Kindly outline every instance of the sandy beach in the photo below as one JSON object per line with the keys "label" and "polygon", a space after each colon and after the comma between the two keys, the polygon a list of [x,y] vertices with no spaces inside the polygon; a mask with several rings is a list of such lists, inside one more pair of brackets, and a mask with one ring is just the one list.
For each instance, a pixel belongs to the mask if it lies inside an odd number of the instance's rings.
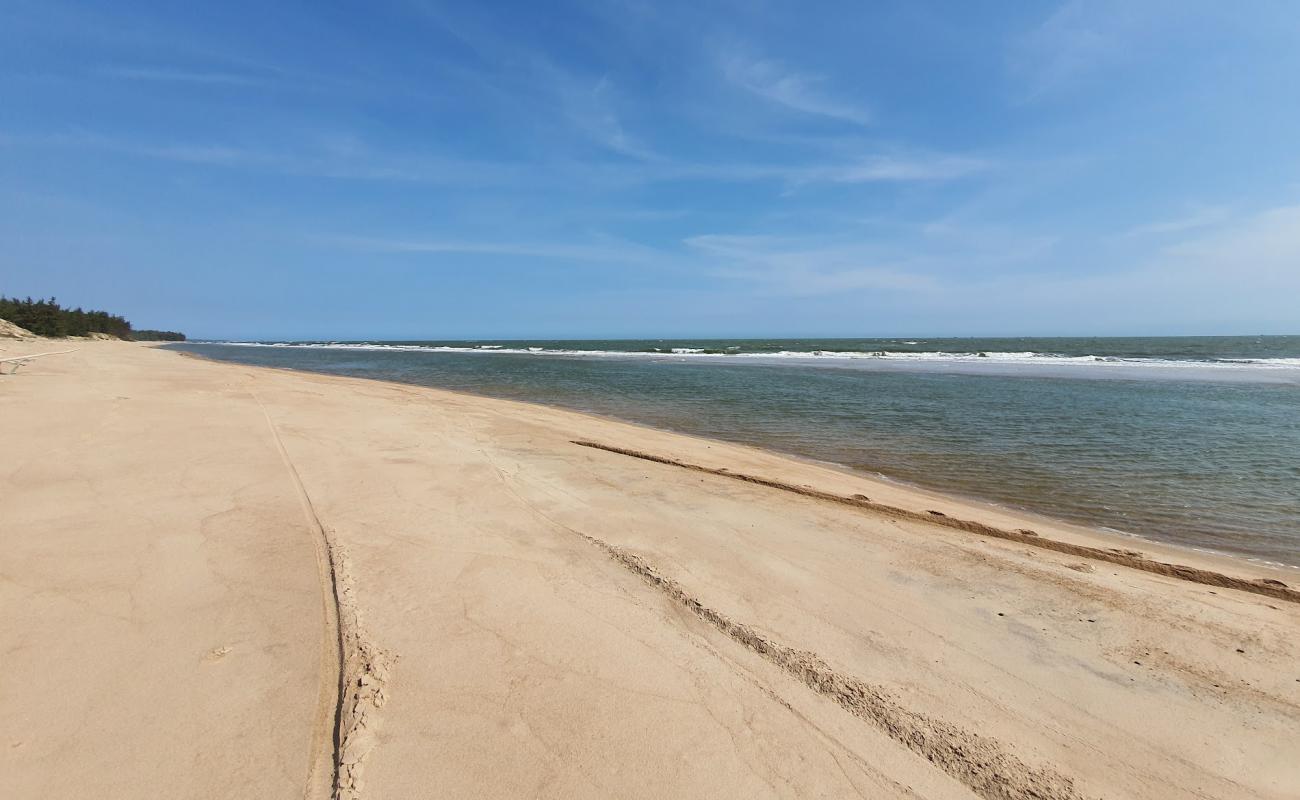
{"label": "sandy beach", "polygon": [[68,349],[0,377],[0,653],[0,768],[7,798],[448,797],[1293,798],[1300,794],[1300,599],[1296,572],[1119,537],[758,451],[551,408],[403,385],[209,362],[139,343],[3,340],[1,357]]}

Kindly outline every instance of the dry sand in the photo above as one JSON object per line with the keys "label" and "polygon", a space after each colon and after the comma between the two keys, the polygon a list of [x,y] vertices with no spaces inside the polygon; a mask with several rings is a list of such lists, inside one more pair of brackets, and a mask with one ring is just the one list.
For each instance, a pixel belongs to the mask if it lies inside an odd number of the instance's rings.
{"label": "dry sand", "polygon": [[[1295,584],[1294,573],[1094,533],[761,452],[547,408],[406,386],[210,363],[140,344],[89,342],[0,378],[0,649],[0,773],[6,798],[446,797],[1293,798],[1300,796],[1300,603],[1273,581]],[[49,342],[8,342],[4,356],[47,350]],[[1153,563],[1182,564],[1201,572],[1154,574]],[[664,459],[659,461],[573,443],[576,439]]]}

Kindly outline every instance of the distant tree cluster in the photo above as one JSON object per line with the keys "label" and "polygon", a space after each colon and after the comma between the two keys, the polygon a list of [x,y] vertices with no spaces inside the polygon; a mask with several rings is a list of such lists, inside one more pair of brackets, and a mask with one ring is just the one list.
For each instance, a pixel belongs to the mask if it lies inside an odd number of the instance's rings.
{"label": "distant tree cluster", "polygon": [[186,335],[180,332],[152,330],[133,330],[131,336],[135,341],[186,341]]}
{"label": "distant tree cluster", "polygon": [[121,316],[102,311],[63,307],[54,298],[33,300],[29,297],[22,300],[0,296],[0,318],[26,329],[37,335],[50,337],[83,336],[98,333],[125,339],[180,341],[185,339],[183,334],[165,331],[145,331],[133,332],[130,322]]}

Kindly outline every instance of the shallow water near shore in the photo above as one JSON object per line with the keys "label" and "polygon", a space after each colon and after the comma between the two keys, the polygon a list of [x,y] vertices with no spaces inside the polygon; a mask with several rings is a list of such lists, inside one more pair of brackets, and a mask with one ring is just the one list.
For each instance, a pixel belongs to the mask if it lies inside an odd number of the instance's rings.
{"label": "shallow water near shore", "polygon": [[920,485],[1162,541],[1295,566],[1300,564],[1300,337],[1191,337],[1135,339],[755,340],[659,341],[193,343],[171,346],[220,360],[403,382],[561,406],[702,436],[751,444]]}

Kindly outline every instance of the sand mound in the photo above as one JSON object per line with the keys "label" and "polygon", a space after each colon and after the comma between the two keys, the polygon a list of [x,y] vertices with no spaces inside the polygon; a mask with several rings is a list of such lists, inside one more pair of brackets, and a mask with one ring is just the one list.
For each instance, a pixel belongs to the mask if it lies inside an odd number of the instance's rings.
{"label": "sand mound", "polygon": [[0,339],[32,339],[37,338],[33,333],[4,319],[0,319]]}

